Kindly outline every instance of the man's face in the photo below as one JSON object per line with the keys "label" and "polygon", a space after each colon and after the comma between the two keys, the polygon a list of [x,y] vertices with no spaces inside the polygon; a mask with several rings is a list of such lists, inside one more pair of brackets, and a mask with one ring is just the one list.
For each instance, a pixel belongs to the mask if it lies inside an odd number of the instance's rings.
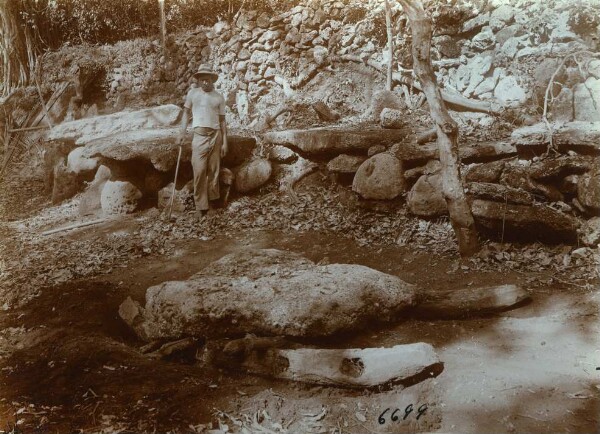
{"label": "man's face", "polygon": [[213,90],[213,82],[210,76],[205,75],[201,75],[197,77],[197,82],[200,88],[206,92],[209,92]]}

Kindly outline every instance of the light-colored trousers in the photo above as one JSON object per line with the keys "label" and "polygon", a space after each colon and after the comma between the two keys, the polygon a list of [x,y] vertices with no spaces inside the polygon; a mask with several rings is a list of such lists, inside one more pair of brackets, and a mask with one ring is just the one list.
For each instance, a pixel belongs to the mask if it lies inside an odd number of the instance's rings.
{"label": "light-colored trousers", "polygon": [[222,143],[222,135],[220,130],[195,127],[192,145],[192,156],[191,160],[194,177],[194,194],[195,206],[197,211],[209,210],[209,200],[214,200],[220,197],[219,188],[220,155]]}

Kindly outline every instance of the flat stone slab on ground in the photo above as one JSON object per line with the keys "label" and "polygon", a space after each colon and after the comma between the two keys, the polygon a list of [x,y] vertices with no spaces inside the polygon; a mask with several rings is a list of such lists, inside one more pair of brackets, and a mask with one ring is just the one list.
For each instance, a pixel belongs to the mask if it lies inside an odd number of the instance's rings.
{"label": "flat stone slab on ground", "polygon": [[331,128],[314,128],[267,132],[263,137],[266,143],[286,146],[298,149],[306,154],[337,153],[362,150],[366,152],[374,145],[388,145],[405,140],[410,134],[409,129],[365,129],[361,130],[355,129]]}
{"label": "flat stone slab on ground", "polygon": [[243,251],[225,256],[185,281],[171,281],[147,288],[145,308],[128,298],[120,307],[121,316],[143,340],[163,339],[177,339],[183,336],[225,337],[249,333],[301,337],[321,337],[360,329],[368,324],[393,320],[406,308],[413,304],[415,287],[396,277],[359,265],[337,264],[319,266],[298,254],[271,249]]}

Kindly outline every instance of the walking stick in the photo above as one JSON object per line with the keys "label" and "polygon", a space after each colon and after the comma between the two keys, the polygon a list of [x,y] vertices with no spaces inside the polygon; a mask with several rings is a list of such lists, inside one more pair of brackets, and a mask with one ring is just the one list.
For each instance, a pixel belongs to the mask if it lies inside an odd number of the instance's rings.
{"label": "walking stick", "polygon": [[178,157],[176,166],[175,175],[172,192],[170,200],[169,208],[167,216],[167,220],[171,219],[172,208],[175,195],[176,187],[177,180],[179,167],[182,153],[182,146],[180,143],[179,148]]}

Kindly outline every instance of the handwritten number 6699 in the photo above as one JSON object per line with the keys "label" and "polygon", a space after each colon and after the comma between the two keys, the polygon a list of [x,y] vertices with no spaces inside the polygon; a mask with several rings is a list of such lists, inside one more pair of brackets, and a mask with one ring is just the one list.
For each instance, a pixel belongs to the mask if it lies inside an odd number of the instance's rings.
{"label": "handwritten number 6699", "polygon": [[[391,421],[395,422],[399,420],[406,420],[413,411],[413,405],[409,404],[404,410],[404,416],[396,414],[402,410],[398,408],[392,411],[390,418]],[[427,404],[422,404],[417,410],[416,417],[416,421],[426,412],[427,408]],[[391,408],[386,408],[381,414],[378,419],[379,424],[384,425],[386,422],[384,415],[391,410]]]}

